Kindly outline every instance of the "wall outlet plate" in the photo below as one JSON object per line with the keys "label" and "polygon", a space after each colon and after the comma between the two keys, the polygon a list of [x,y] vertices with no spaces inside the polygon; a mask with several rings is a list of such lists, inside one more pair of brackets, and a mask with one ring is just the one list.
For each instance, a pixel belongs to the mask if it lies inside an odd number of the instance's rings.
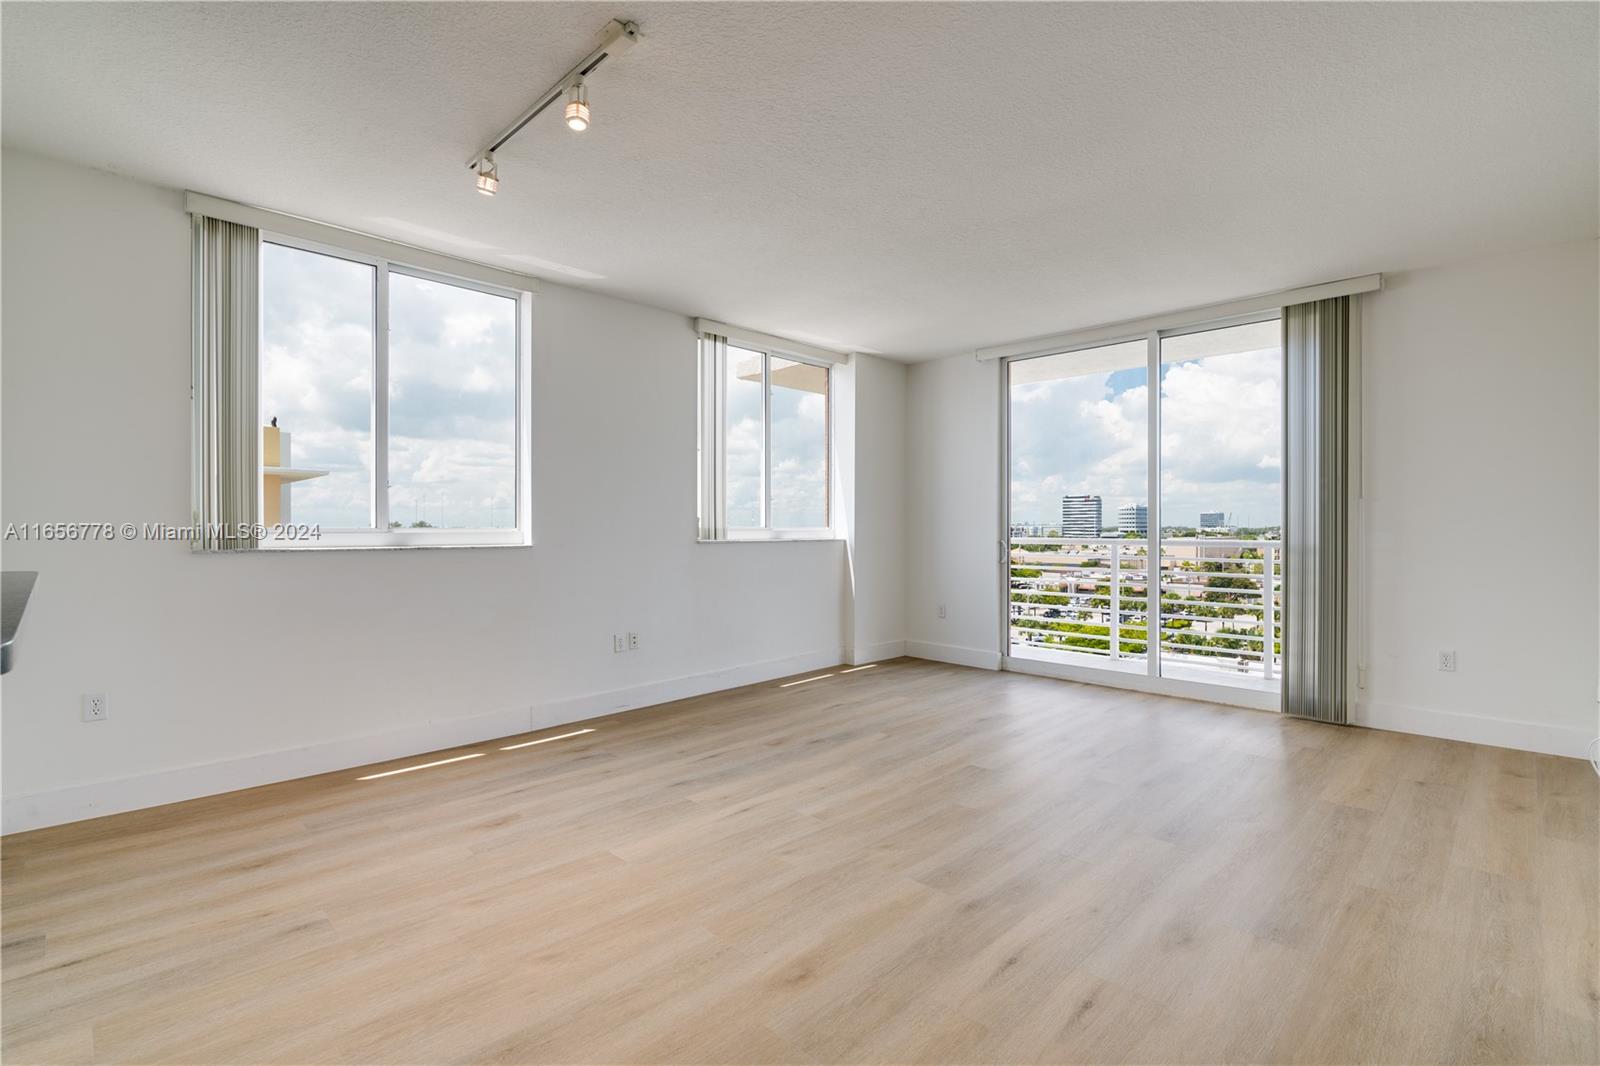
{"label": "wall outlet plate", "polygon": [[613,653],[620,653],[626,650],[626,644],[624,635],[620,634],[613,634]]}
{"label": "wall outlet plate", "polygon": [[81,698],[81,717],[83,722],[95,722],[107,720],[107,697],[103,694],[84,694]]}
{"label": "wall outlet plate", "polygon": [[637,632],[630,631],[627,635],[627,650],[638,650],[639,646],[639,636]]}
{"label": "wall outlet plate", "polygon": [[1455,672],[1457,664],[1456,653],[1454,650],[1445,650],[1438,653],[1438,670],[1446,672]]}
{"label": "wall outlet plate", "polygon": [[947,616],[947,610],[945,604],[942,603],[937,605],[937,617],[944,620]]}

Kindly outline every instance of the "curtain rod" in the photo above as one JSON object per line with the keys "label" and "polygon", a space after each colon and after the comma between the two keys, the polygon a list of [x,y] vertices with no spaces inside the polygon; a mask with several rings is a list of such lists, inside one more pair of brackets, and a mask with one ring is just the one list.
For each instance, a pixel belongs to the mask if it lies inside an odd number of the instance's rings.
{"label": "curtain rod", "polygon": [[1382,274],[1371,274],[1299,288],[1284,290],[1223,302],[1059,333],[1030,338],[1004,344],[976,349],[973,353],[979,362],[1018,357],[1050,354],[1072,348],[1136,338],[1151,331],[1198,324],[1211,319],[1221,319],[1289,305],[1379,290],[1382,284]]}

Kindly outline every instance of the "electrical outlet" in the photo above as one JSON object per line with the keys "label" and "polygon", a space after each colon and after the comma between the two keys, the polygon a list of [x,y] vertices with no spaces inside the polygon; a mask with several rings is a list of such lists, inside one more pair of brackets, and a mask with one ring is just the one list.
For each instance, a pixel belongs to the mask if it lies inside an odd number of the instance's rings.
{"label": "electrical outlet", "polygon": [[83,722],[95,722],[107,720],[107,697],[103,694],[86,694],[81,697],[81,717]]}
{"label": "electrical outlet", "polygon": [[937,617],[944,620],[947,616],[946,604],[940,603],[937,607]]}
{"label": "electrical outlet", "polygon": [[1454,672],[1457,667],[1456,651],[1452,650],[1443,650],[1438,653],[1438,670],[1448,672]]}
{"label": "electrical outlet", "polygon": [[613,634],[613,653],[621,653],[627,650],[625,637],[621,634]]}
{"label": "electrical outlet", "polygon": [[638,650],[639,646],[639,636],[637,632],[630,631],[627,635],[627,651]]}

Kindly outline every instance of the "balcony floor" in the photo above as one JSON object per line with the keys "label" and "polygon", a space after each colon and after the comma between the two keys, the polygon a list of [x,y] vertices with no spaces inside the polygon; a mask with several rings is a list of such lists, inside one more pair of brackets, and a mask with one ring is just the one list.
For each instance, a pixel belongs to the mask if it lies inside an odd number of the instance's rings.
{"label": "balcony floor", "polygon": [[[1229,691],[1250,695],[1242,705],[1260,708],[1260,696],[1276,696],[1281,692],[1280,680],[1234,669],[1201,666],[1169,659],[1162,662],[1160,678],[1175,681],[1185,686],[1216,686],[1219,690],[1208,695],[1219,703],[1233,702]],[[1106,656],[1062,650],[1014,641],[1006,652],[1013,660],[1065,667],[1074,671],[1073,680],[1093,681],[1084,671],[1099,671],[1105,673],[1104,683],[1117,686],[1120,679],[1136,679],[1142,681],[1149,678],[1146,660],[1125,658],[1113,660]],[[1198,695],[1194,690],[1171,693],[1188,698]],[[1159,679],[1150,679],[1150,683],[1159,685]]]}

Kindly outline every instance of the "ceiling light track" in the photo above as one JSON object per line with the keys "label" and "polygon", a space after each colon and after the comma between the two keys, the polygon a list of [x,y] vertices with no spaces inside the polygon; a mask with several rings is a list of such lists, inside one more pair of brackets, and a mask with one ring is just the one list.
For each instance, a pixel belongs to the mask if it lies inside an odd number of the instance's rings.
{"label": "ceiling light track", "polygon": [[539,114],[566,97],[565,119],[570,128],[579,131],[587,128],[592,120],[585,79],[606,59],[627,52],[640,37],[638,23],[613,19],[602,32],[598,45],[543,93],[510,124],[470,157],[465,165],[476,174],[477,189],[493,196],[499,185],[497,167],[493,154]]}

